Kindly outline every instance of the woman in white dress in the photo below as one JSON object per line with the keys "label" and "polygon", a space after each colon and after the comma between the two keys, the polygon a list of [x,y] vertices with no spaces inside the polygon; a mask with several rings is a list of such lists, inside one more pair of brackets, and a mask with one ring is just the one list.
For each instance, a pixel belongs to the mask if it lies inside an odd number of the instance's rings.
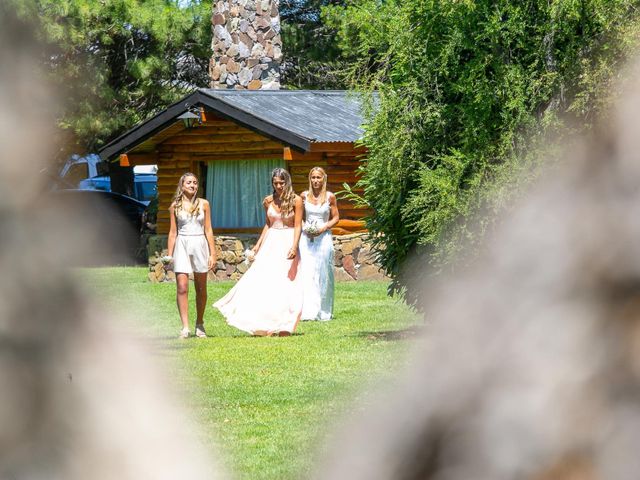
{"label": "woman in white dress", "polygon": [[300,241],[301,272],[304,291],[303,296],[302,320],[331,320],[333,313],[334,287],[334,275],[333,271],[334,251],[331,229],[339,222],[339,214],[335,195],[327,190],[327,173],[320,167],[313,167],[309,173],[309,189],[301,194],[304,204],[304,217],[303,234]]}
{"label": "woman in white dress", "polygon": [[196,297],[196,311],[195,336],[202,338],[206,337],[203,318],[207,300],[207,272],[212,269],[216,262],[216,254],[210,214],[210,207],[208,201],[197,197],[198,181],[195,175],[191,173],[186,173],[180,178],[174,200],[169,208],[170,216],[170,231],[168,237],[168,246],[169,260],[173,260],[173,268],[176,276],[177,298],[177,304],[181,322],[183,327],[180,334],[183,339],[189,337],[188,294],[189,274],[193,274]]}

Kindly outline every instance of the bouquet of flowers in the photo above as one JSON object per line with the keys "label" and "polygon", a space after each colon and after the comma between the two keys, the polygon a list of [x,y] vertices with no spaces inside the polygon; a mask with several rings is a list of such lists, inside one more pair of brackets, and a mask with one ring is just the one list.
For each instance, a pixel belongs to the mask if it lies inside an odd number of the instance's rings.
{"label": "bouquet of flowers", "polygon": [[316,236],[320,233],[320,229],[316,221],[314,221],[316,220],[306,221],[303,227],[303,231],[309,238],[309,240],[312,244],[314,241]]}
{"label": "bouquet of flowers", "polygon": [[247,249],[244,253],[245,259],[244,261],[247,265],[252,262],[255,258],[255,252],[251,249]]}
{"label": "bouquet of flowers", "polygon": [[164,255],[159,259],[162,264],[165,271],[173,270],[174,266],[173,265],[173,257],[168,255]]}

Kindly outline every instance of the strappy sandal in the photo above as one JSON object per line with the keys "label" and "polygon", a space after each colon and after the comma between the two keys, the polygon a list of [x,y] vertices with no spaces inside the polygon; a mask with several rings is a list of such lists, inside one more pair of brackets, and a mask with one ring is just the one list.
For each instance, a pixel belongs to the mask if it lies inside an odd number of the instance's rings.
{"label": "strappy sandal", "polygon": [[207,337],[205,329],[204,324],[196,324],[195,327],[195,336],[199,338],[205,338]]}

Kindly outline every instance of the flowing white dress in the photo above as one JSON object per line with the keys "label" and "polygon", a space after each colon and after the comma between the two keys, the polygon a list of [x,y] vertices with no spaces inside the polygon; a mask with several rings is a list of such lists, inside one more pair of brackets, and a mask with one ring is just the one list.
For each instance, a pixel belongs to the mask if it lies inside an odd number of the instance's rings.
{"label": "flowing white dress", "polygon": [[298,269],[300,256],[298,254],[293,260],[287,259],[287,254],[294,241],[293,214],[284,218],[270,204],[267,213],[271,225],[252,265],[231,290],[213,305],[225,316],[228,324],[253,335],[267,336],[284,332],[293,333],[300,318],[302,303],[302,286]]}
{"label": "flowing white dress", "polygon": [[[303,290],[302,320],[318,320],[324,321],[332,319],[334,298],[334,274],[333,270],[334,256],[334,249],[331,231],[328,230],[315,237],[310,237],[303,233],[300,240],[301,271]],[[315,222],[319,227],[327,223],[330,217],[330,205],[328,200],[321,205],[316,205],[306,200],[304,204],[305,212],[305,224]]]}

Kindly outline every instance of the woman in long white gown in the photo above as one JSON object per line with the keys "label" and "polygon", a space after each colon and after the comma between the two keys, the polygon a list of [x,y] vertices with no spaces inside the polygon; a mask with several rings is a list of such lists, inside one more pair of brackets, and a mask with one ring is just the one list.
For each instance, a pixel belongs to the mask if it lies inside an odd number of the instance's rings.
{"label": "woman in long white gown", "polygon": [[304,204],[304,217],[303,234],[300,239],[301,273],[304,292],[301,320],[330,320],[333,315],[334,291],[334,275],[333,271],[334,255],[333,240],[331,230],[339,221],[339,214],[335,195],[327,190],[327,173],[320,167],[313,167],[309,173],[309,189],[301,194]]}

